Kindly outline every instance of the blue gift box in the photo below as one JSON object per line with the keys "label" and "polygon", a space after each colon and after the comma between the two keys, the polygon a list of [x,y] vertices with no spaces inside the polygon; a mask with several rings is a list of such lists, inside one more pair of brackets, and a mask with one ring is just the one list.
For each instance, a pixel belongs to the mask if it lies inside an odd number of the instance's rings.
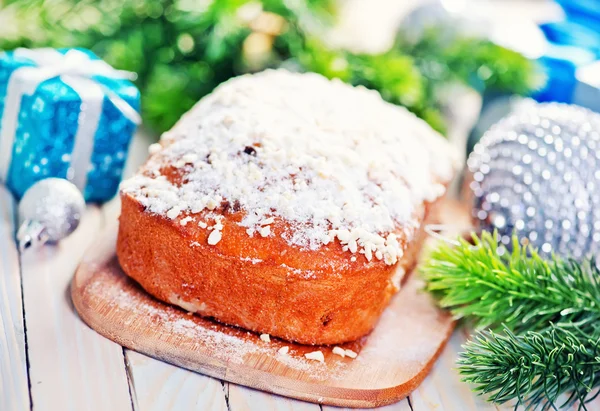
{"label": "blue gift box", "polygon": [[99,202],[107,200],[117,192],[127,154],[129,144],[139,122],[140,93],[124,73],[113,69],[89,51],[81,49],[46,49],[30,50],[18,49],[0,54],[0,178],[19,199],[34,182],[49,177],[59,177],[71,180],[81,189],[87,201]]}
{"label": "blue gift box", "polygon": [[595,111],[600,111],[600,2],[596,0],[557,0],[558,4],[564,9],[566,19],[539,25],[548,42],[545,54],[539,61],[548,79],[546,86],[532,96],[539,101],[555,101],[580,105]]}

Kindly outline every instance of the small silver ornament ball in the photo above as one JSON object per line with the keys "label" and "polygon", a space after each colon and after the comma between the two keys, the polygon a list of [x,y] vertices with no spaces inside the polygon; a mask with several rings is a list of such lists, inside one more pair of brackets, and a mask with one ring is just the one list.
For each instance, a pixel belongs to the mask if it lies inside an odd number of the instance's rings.
{"label": "small silver ornament ball", "polygon": [[56,178],[47,178],[36,183],[27,190],[19,203],[18,209],[19,217],[19,227],[17,238],[21,250],[41,245],[45,243],[55,243],[72,233],[77,227],[85,209],[85,202],[83,196],[76,186],[64,179]]}
{"label": "small silver ornament ball", "polygon": [[530,101],[492,127],[475,147],[467,162],[472,179],[469,187],[474,197],[473,216],[480,228],[489,231],[498,230],[502,242],[510,249],[510,237],[513,232],[517,233],[522,243],[531,243],[543,255],[548,256],[552,254],[579,259],[585,256],[600,256],[600,115],[578,106],[554,103],[540,104]]}

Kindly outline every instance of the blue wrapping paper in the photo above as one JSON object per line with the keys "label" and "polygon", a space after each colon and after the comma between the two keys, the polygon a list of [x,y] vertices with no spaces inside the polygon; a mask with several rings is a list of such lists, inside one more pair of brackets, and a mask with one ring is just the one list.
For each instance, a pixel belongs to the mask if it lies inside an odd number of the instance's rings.
{"label": "blue wrapping paper", "polygon": [[[31,185],[40,180],[49,177],[57,177],[70,179],[72,156],[78,129],[80,125],[80,112],[84,109],[81,96],[58,75],[40,83],[32,94],[24,94],[21,100],[14,140],[5,183],[19,199]],[[86,164],[85,170],[74,170],[87,176],[83,193],[86,201],[101,202],[110,199],[117,192],[131,139],[137,127],[136,122],[126,116],[123,111],[115,106],[114,99],[105,94],[101,103],[101,113],[97,125],[87,138],[92,139],[93,148]],[[100,85],[102,89],[121,99],[134,109],[139,112],[140,96],[138,89],[127,79],[95,75],[88,77]],[[37,63],[12,52],[0,53],[0,119],[5,113],[8,82],[15,70],[27,66],[35,67]],[[77,49],[93,60],[99,60],[97,56],[87,50]],[[69,49],[57,50],[64,55]]]}
{"label": "blue wrapping paper", "polygon": [[591,76],[581,74],[597,68],[600,60],[600,0],[557,0],[558,4],[564,9],[566,20],[541,24],[540,28],[549,42],[544,56],[539,61],[548,79],[546,86],[532,96],[540,102],[555,101],[580,105],[600,112],[600,89],[598,79],[599,75]]}

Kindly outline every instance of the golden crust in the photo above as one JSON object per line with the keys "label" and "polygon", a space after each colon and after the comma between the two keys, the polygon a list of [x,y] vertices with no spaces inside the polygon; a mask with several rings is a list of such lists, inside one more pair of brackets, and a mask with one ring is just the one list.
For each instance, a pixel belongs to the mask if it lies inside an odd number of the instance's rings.
{"label": "golden crust", "polygon": [[[240,212],[222,210],[223,238],[215,245],[208,245],[207,241],[210,231],[191,222],[183,227],[180,223],[185,214],[173,220],[147,212],[141,204],[130,195],[121,194],[122,210],[117,246],[117,254],[124,271],[152,295],[161,300],[178,305],[189,311],[233,325],[305,344],[335,344],[358,339],[371,331],[380,315],[397,289],[401,277],[413,267],[424,236],[421,229],[427,207],[423,207],[410,232],[400,232],[399,237],[406,251],[396,266],[391,266],[374,258],[368,263],[363,255],[358,254],[356,261],[351,261],[349,253],[336,241],[315,250],[306,250],[289,244],[279,235],[288,228],[287,223],[277,220],[270,226],[275,235],[264,238],[260,236],[249,237],[244,228],[238,224],[244,215]],[[405,243],[407,236],[413,239],[407,247]]]}
{"label": "golden crust", "polygon": [[[454,168],[449,144],[420,120],[402,108],[383,102],[378,95],[312,74],[296,74],[278,71],[233,79],[201,102],[151,150],[153,154],[137,176],[122,185],[122,211],[117,250],[124,271],[155,297],[228,324],[306,344],[334,344],[356,339],[370,331],[398,287],[402,277],[414,265],[423,237],[422,228],[428,209],[426,201],[442,195]],[[286,99],[291,89],[297,91],[292,106]],[[214,232],[205,225],[218,221]],[[407,127],[401,133],[389,124]]]}

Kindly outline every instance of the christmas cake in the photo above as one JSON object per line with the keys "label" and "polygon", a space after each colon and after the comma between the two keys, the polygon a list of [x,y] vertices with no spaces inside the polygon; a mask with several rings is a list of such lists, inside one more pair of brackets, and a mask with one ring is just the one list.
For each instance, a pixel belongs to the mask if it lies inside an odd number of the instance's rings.
{"label": "christmas cake", "polygon": [[253,331],[307,344],[333,344],[354,340],[368,333],[414,264],[423,238],[423,224],[436,201],[442,196],[456,169],[456,160],[447,141],[406,109],[384,102],[377,92],[349,85],[314,74],[297,74],[278,69],[231,79],[202,100],[150,149],[151,155],[138,174],[121,184],[122,209],[116,254],[124,271],[153,296],[197,314]]}

